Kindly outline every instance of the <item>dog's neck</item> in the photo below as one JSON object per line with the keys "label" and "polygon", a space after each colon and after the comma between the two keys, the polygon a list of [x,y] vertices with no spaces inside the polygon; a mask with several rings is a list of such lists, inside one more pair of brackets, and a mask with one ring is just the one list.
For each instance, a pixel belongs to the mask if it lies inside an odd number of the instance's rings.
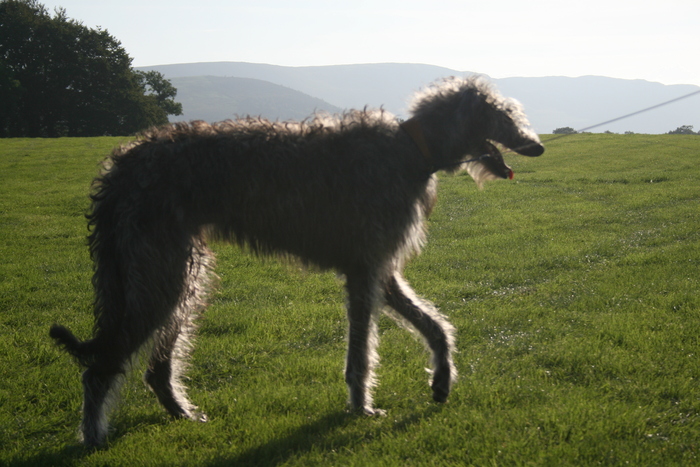
{"label": "dog's neck", "polygon": [[434,159],[426,141],[422,128],[418,120],[414,118],[410,118],[399,125],[411,138],[419,149],[429,167],[431,173],[433,173],[437,170]]}

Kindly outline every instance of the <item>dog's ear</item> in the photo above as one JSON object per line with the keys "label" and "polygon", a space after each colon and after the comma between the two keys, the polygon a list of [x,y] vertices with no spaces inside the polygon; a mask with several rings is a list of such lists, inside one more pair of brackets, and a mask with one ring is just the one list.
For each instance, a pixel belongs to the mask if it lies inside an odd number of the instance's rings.
{"label": "dog's ear", "polygon": [[483,154],[476,160],[466,164],[466,169],[469,174],[474,180],[481,189],[485,181],[501,179],[512,179],[514,175],[512,170],[504,161],[500,151],[492,144],[486,141]]}

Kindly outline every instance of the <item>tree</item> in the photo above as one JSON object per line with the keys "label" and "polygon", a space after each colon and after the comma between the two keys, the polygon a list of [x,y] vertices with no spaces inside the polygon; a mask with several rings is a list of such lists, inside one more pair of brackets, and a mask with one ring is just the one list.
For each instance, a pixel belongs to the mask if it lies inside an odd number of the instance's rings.
{"label": "tree", "polygon": [[553,134],[573,134],[577,133],[577,131],[570,127],[561,127],[563,128],[558,128],[553,131]]}
{"label": "tree", "polygon": [[119,42],[105,30],[88,28],[76,21],[68,19],[65,10],[59,8],[52,17],[37,0],[0,0],[0,97],[4,98],[0,110],[0,136],[91,136],[109,134],[132,134],[152,125],[166,123],[168,114],[182,112],[173,99],[177,92],[163,76],[150,78],[155,85],[148,89],[148,80],[130,67],[132,61]]}
{"label": "tree", "polygon": [[9,127],[11,116],[17,114],[18,110],[18,102],[21,94],[21,90],[19,81],[15,79],[9,69],[0,60],[0,137],[5,136],[5,129]]}
{"label": "tree", "polygon": [[695,133],[693,130],[693,126],[691,125],[684,125],[679,127],[675,130],[668,132],[668,134],[676,134],[689,135],[700,134],[700,133]]}
{"label": "tree", "polygon": [[155,97],[157,105],[169,115],[182,115],[182,104],[175,102],[174,99],[177,93],[177,89],[159,72],[155,71],[141,72],[143,71],[136,71],[137,76],[144,91],[147,95]]}

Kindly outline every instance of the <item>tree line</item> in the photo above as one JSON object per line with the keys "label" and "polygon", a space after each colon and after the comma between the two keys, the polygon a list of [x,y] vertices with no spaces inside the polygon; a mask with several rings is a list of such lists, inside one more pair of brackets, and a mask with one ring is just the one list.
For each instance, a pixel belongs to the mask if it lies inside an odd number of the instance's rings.
{"label": "tree line", "polygon": [[64,9],[57,9],[52,16],[37,0],[0,0],[0,137],[36,137],[130,135],[153,125],[168,123],[168,115],[182,115],[182,105],[174,101],[177,91],[159,72],[140,72],[131,67],[132,60],[118,41],[105,30],[88,28],[79,22],[68,18]]}
{"label": "tree line", "polygon": [[[668,132],[667,134],[697,135],[700,135],[700,131],[696,133],[693,130],[693,125],[682,125],[676,129]],[[575,134],[579,132],[574,129],[570,127],[561,127],[553,130],[553,134]],[[630,130],[624,133],[627,134],[634,134]],[[604,133],[611,133],[613,132],[607,131]]]}
{"label": "tree line", "polygon": [[684,125],[680,127],[679,127],[675,130],[669,131],[668,134],[682,134],[686,135],[691,134],[700,134],[700,131],[696,133],[696,132],[693,131],[693,126],[691,125]]}

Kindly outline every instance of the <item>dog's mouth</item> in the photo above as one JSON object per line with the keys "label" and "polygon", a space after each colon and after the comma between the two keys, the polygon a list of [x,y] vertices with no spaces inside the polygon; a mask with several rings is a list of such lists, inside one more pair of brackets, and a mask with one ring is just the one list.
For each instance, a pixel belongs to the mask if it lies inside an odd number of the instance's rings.
{"label": "dog's mouth", "polygon": [[483,150],[484,157],[480,161],[489,172],[496,177],[504,179],[513,179],[514,174],[511,168],[506,164],[500,151],[495,145],[488,141],[486,141]]}
{"label": "dog's mouth", "polygon": [[[484,141],[483,145],[480,151],[482,155],[478,161],[483,167],[484,171],[490,174],[489,178],[514,179],[514,173],[510,167],[506,164],[500,151],[494,142],[488,141]],[[541,155],[545,151],[544,146],[537,142],[531,142],[525,145],[511,149],[507,149],[522,155],[530,157],[536,157]]]}

